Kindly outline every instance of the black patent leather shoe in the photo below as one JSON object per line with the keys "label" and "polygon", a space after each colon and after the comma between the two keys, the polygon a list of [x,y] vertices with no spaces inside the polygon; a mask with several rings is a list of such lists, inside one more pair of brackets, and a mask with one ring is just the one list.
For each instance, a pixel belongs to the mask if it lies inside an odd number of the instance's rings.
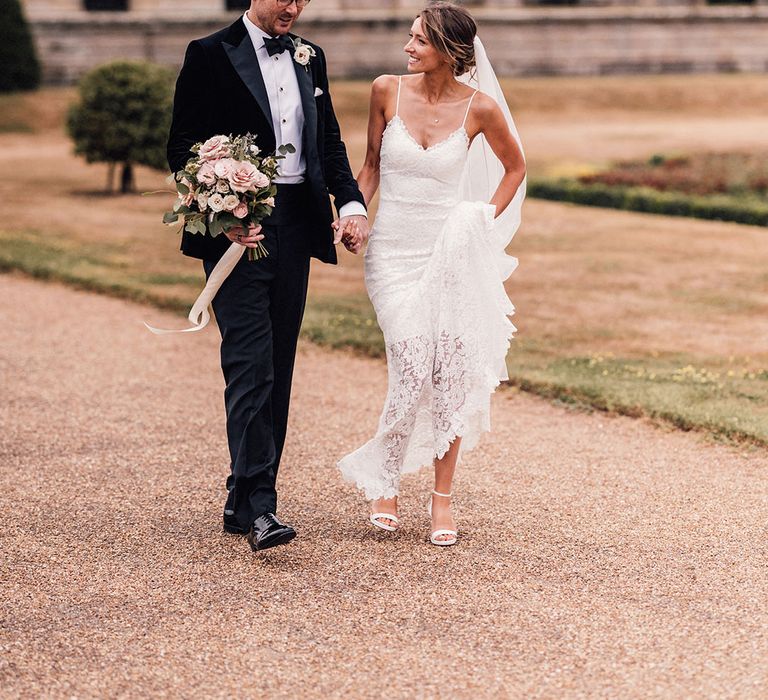
{"label": "black patent leather shoe", "polygon": [[253,551],[259,551],[287,543],[296,537],[296,531],[290,526],[279,521],[273,513],[265,513],[255,519],[248,533],[248,541]]}
{"label": "black patent leather shoe", "polygon": [[249,531],[249,528],[241,526],[239,522],[233,513],[228,513],[226,510],[223,517],[223,530],[229,534],[242,535],[247,535]]}

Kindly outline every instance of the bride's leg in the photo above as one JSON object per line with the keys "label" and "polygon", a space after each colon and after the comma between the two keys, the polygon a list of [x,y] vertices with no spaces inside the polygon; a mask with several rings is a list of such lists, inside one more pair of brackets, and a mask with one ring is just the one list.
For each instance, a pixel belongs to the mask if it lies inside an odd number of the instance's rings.
{"label": "bride's leg", "polygon": [[[435,475],[435,491],[441,494],[452,494],[452,483],[455,471],[461,438],[457,436],[441,459],[434,459]],[[432,531],[443,529],[456,530],[456,524],[451,509],[451,498],[432,494]],[[442,541],[454,539],[452,535],[440,535],[436,539]]]}
{"label": "bride's leg", "polygon": [[[397,500],[397,496],[391,498],[383,499],[376,499],[371,502],[372,513],[389,513],[397,516]],[[399,523],[396,521],[382,516],[377,518],[380,523],[397,528]]]}
{"label": "bride's leg", "polygon": [[[382,493],[398,493],[404,457],[416,422],[417,409],[432,365],[429,339],[419,336],[387,345],[387,358],[390,386],[380,425],[384,461],[381,471]],[[379,513],[397,515],[397,495],[392,497],[375,499],[371,502],[372,514]],[[375,517],[376,522],[395,529],[399,526],[399,521],[382,516]]]}

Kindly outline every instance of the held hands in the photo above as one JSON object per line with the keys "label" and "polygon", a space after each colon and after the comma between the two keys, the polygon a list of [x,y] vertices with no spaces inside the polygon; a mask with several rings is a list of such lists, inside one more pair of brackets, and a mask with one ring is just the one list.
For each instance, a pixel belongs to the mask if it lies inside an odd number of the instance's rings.
{"label": "held hands", "polygon": [[[334,231],[334,244],[342,242],[350,252],[357,254],[368,239],[369,232],[367,218],[359,215],[345,217],[333,222],[332,227]],[[251,224],[247,231],[241,226],[231,228],[225,232],[226,237],[231,241],[249,248],[256,248],[265,236],[261,234],[262,226]]]}
{"label": "held hands", "polygon": [[257,248],[259,242],[264,239],[264,235],[260,233],[263,228],[259,225],[250,224],[248,228],[247,232],[240,226],[234,227],[224,232],[227,238],[231,241],[249,248]]}
{"label": "held hands", "polygon": [[334,231],[334,245],[343,242],[346,248],[355,255],[359,252],[367,240],[369,235],[368,221],[366,217],[361,215],[353,215],[344,217],[333,222],[332,227]]}

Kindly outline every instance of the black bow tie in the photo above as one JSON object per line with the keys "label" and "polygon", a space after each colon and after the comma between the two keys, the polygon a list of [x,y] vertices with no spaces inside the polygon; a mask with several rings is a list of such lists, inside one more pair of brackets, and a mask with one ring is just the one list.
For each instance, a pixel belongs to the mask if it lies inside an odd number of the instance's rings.
{"label": "black bow tie", "polygon": [[270,57],[274,55],[282,53],[284,51],[293,49],[293,44],[290,38],[286,35],[282,35],[275,38],[264,37],[264,44]]}

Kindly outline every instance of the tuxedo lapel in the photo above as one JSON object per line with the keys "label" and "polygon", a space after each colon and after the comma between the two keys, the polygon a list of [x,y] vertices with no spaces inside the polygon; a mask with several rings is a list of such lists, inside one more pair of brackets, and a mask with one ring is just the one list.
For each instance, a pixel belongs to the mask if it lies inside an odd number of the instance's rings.
{"label": "tuxedo lapel", "polygon": [[317,109],[315,101],[312,75],[308,67],[302,66],[294,60],[293,63],[298,82],[305,122],[304,126],[303,145],[305,152],[306,162],[311,163],[310,159],[317,160]]}
{"label": "tuxedo lapel", "polygon": [[[272,119],[267,91],[253,44],[241,18],[239,22],[240,28],[237,22],[232,26],[232,32],[228,39],[238,43],[229,43],[223,40],[222,44],[232,65],[254,98],[264,114],[271,131]],[[238,30],[242,27],[242,37]]]}

